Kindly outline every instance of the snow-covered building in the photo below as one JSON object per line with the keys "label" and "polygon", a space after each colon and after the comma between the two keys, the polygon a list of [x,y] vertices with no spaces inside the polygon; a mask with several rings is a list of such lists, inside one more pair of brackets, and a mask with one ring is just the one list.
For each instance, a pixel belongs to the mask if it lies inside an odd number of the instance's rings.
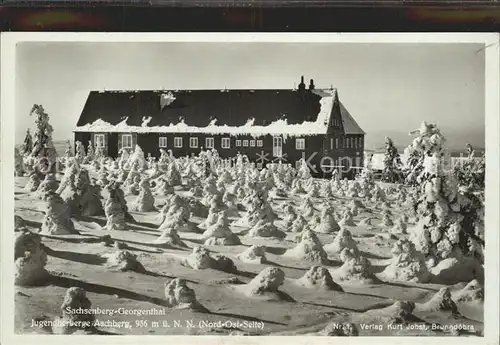
{"label": "snow-covered building", "polygon": [[86,144],[90,141],[94,146],[103,146],[109,156],[116,157],[121,149],[133,150],[135,145],[140,145],[146,155],[159,156],[161,147],[172,152],[175,156],[197,154],[202,149],[215,148],[222,157],[234,157],[239,151],[260,167],[270,162],[281,162],[295,165],[302,157],[318,170],[317,175],[328,175],[334,166],[342,166],[349,176],[348,167],[359,167],[363,165],[364,132],[339,100],[337,89],[316,89],[312,80],[307,88],[302,77],[299,86],[293,89],[221,90],[191,90],[107,91],[90,91],[74,132],[75,140]]}

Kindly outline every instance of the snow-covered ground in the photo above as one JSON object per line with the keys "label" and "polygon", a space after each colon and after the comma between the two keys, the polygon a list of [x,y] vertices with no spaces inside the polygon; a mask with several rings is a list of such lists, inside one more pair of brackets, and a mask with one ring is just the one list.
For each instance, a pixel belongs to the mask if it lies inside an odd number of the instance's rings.
{"label": "snow-covered ground", "polygon": [[[271,187],[265,209],[256,213],[260,217],[254,225],[248,211],[258,206],[238,194],[231,204],[229,196],[222,201],[230,211],[209,223],[209,209],[219,202],[216,197],[203,206],[210,188],[208,181],[200,185],[201,193],[185,185],[185,172],[182,172],[184,182],[163,194],[154,192],[154,210],[147,212],[134,211],[138,196],[125,191],[126,205],[135,222],[126,220],[123,230],[105,230],[110,221],[104,214],[96,216],[71,216],[77,234],[60,235],[40,234],[47,260],[46,269],[49,275],[44,284],[35,287],[17,286],[15,325],[18,333],[42,333],[48,330],[34,326],[34,320],[51,320],[61,315],[61,305],[67,290],[72,287],[81,287],[94,308],[140,312],[150,311],[148,315],[96,314],[96,320],[112,322],[98,327],[100,333],[117,334],[165,334],[338,335],[348,329],[360,335],[479,335],[483,328],[483,307],[482,292],[468,299],[468,281],[454,282],[433,281],[419,282],[397,282],[387,278],[388,267],[394,264],[396,242],[404,246],[416,221],[403,218],[411,212],[411,204],[400,201],[402,186],[379,183],[378,188],[386,194],[386,199],[366,199],[352,189],[343,191],[333,186],[345,183],[308,179],[292,188]],[[38,233],[45,221],[46,202],[25,189],[29,177],[16,177],[15,194],[15,215],[19,217],[19,228]],[[174,195],[186,198],[198,211],[191,210],[188,220],[195,231],[178,231],[179,238],[173,235],[164,205],[172,202]],[[129,269],[116,269],[117,254],[121,249],[133,254],[141,265],[127,263]],[[207,242],[207,232],[218,239],[236,235],[240,244],[222,245],[220,241]],[[232,190],[235,176],[219,175],[219,187]],[[211,256],[212,268],[200,269],[192,267]],[[108,215],[109,190],[102,189],[102,202]],[[99,181],[100,173],[90,165],[83,165]],[[254,234],[274,233],[274,237],[259,237]],[[152,175],[152,170],[145,170],[140,176]],[[185,246],[170,245],[179,239]],[[297,216],[303,217],[304,224],[297,223]],[[402,230],[401,218],[409,231]],[[325,225],[326,213],[332,216]],[[467,329],[453,332],[456,327]]]}

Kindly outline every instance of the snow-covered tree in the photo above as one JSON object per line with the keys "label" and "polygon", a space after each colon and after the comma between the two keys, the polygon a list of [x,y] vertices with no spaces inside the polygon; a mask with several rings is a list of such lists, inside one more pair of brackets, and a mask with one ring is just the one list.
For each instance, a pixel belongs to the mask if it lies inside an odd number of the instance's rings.
{"label": "snow-covered tree", "polygon": [[105,203],[104,208],[107,221],[105,228],[107,230],[124,230],[126,227],[126,222],[135,222],[135,220],[132,216],[128,211],[127,203],[125,199],[124,194],[120,187],[118,183],[109,183],[106,187],[108,194],[108,198]]}
{"label": "snow-covered tree", "polygon": [[31,153],[33,150],[33,139],[30,132],[30,131],[29,127],[26,132],[26,135],[23,143],[21,147],[21,153],[23,156],[31,154]]}
{"label": "snow-covered tree", "polygon": [[19,176],[24,176],[24,166],[22,157],[18,148],[16,146],[15,151],[15,176],[21,177]]}
{"label": "snow-covered tree", "polygon": [[94,146],[92,145],[92,141],[88,141],[87,152],[87,157],[86,155],[85,160],[88,164],[89,163],[93,160],[95,155],[94,150]]}
{"label": "snow-covered tree", "polygon": [[485,159],[484,155],[481,157],[476,157],[475,152],[470,144],[466,144],[468,157],[466,161],[460,160],[459,162],[454,168],[454,172],[457,177],[458,181],[460,187],[468,189],[472,191],[479,191],[484,190],[485,184]]}
{"label": "snow-covered tree", "polygon": [[413,185],[419,185],[423,179],[424,164],[425,158],[435,155],[442,158],[446,155],[446,151],[444,150],[442,145],[446,139],[444,137],[440,132],[436,125],[429,124],[425,121],[423,121],[418,129],[410,132],[410,135],[417,135],[409,146],[405,149],[405,153],[407,160],[406,183]]}
{"label": "snow-covered tree", "polygon": [[[411,238],[417,250],[421,251],[425,256],[429,267],[434,268],[433,273],[437,274],[447,266],[458,266],[454,268],[446,267],[446,270],[472,275],[472,270],[477,270],[479,266],[475,264],[482,260],[477,256],[481,254],[482,239],[475,233],[478,211],[481,205],[472,195],[466,195],[459,192],[457,179],[453,173],[445,169],[443,150],[438,128],[432,126],[432,135],[428,137],[429,132],[424,132],[420,146],[425,148],[424,159],[420,164],[422,169],[417,179],[421,184],[421,193],[414,207],[420,219],[411,234]],[[461,266],[464,262],[475,266],[469,271]]]}
{"label": "snow-covered tree", "polygon": [[49,115],[45,111],[42,105],[34,104],[30,112],[30,116],[35,115],[36,117],[35,121],[36,129],[34,135],[34,143],[31,155],[40,158],[44,158],[46,167],[51,170],[55,170],[56,152],[53,145],[52,140],[53,127],[49,124]]}
{"label": "snow-covered tree", "polygon": [[394,145],[393,140],[389,137],[385,137],[385,148],[384,165],[384,169],[382,173],[382,180],[393,183],[395,182],[399,182],[402,176],[402,173],[400,167],[402,163],[397,149]]}
{"label": "snow-covered tree", "polygon": [[48,193],[45,199],[45,216],[42,222],[41,233],[55,235],[74,234],[78,234],[71,219],[71,215],[70,208],[58,194],[53,191]]}
{"label": "snow-covered tree", "polygon": [[140,181],[139,185],[140,189],[139,194],[135,202],[132,206],[133,209],[142,212],[148,212],[156,210],[154,204],[155,200],[150,188],[150,184],[149,179],[145,178]]}
{"label": "snow-covered tree", "polygon": [[86,154],[85,148],[82,143],[83,142],[78,141],[77,140],[75,144],[76,146],[76,159],[81,163],[84,161]]}
{"label": "snow-covered tree", "polygon": [[94,156],[96,161],[102,162],[106,157],[105,148],[102,146],[97,146],[95,152],[95,156]]}
{"label": "snow-covered tree", "polygon": [[139,145],[135,145],[135,147],[134,151],[130,157],[128,158],[127,165],[130,167],[134,166],[138,171],[143,171],[147,169],[148,165],[143,151]]}
{"label": "snow-covered tree", "polygon": [[308,179],[311,177],[311,173],[306,161],[302,158],[298,161],[300,162],[300,166],[297,172],[297,177],[303,179]]}
{"label": "snow-covered tree", "polygon": [[73,153],[71,144],[70,140],[66,140],[66,143],[67,147],[65,151],[65,156],[66,158],[73,157]]}

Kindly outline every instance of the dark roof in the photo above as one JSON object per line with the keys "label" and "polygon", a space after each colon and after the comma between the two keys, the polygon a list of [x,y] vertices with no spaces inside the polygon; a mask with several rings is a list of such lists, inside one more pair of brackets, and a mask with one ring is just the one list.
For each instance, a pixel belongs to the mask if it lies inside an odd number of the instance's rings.
{"label": "dark roof", "polygon": [[307,91],[303,93],[291,90],[230,90],[226,91],[216,90],[193,90],[191,91],[173,91],[176,100],[162,108],[160,103],[161,91],[134,91],[120,92],[106,91],[102,92],[96,91],[90,92],[77,126],[88,124],[98,119],[102,119],[114,125],[128,117],[127,124],[131,126],[140,126],[143,121],[142,117],[152,117],[149,126],[158,126],[178,123],[182,118],[187,125],[205,127],[216,117],[218,125],[239,126],[244,125],[249,118],[255,118],[254,125],[265,125],[286,116],[289,124],[301,123],[306,120],[315,121],[320,109],[320,96],[313,92]]}
{"label": "dark roof", "polygon": [[[245,125],[249,119],[254,119],[253,126],[266,126],[281,119],[286,119],[289,125],[300,124],[307,122],[316,122],[321,109],[321,98],[326,97],[337,97],[336,90],[296,90],[286,89],[280,90],[191,90],[169,91],[165,90],[133,91],[91,91],[88,97],[76,127],[88,126],[98,120],[102,120],[112,125],[117,125],[126,119],[126,126],[140,126],[144,124],[144,118],[150,118],[147,127],[162,126],[167,126],[183,121],[187,126],[202,127],[207,127],[215,118],[217,126],[239,127]],[[365,134],[339,101],[341,117],[347,134]],[[327,123],[333,112],[338,111],[338,106],[328,110]]]}
{"label": "dark roof", "polygon": [[339,102],[342,121],[345,134],[366,134],[355,120],[350,114],[349,112],[341,102]]}

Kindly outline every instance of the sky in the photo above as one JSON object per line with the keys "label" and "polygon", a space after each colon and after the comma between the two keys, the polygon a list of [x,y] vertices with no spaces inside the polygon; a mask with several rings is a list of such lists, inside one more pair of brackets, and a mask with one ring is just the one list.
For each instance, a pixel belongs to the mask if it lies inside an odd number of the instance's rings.
{"label": "sky", "polygon": [[448,140],[449,147],[462,148],[467,141],[476,147],[484,147],[485,108],[484,104],[485,64],[484,50],[477,44],[412,44],[300,43],[42,43],[18,43],[16,61],[16,143],[22,143],[27,128],[34,128],[34,119],[28,115],[33,104],[42,104],[49,115],[54,131],[53,140],[72,139],[72,133],[90,90],[187,89],[290,89],[300,82],[300,76],[304,75],[306,81],[312,78],[317,88],[337,87],[340,100],[366,133],[366,148],[382,147],[385,135],[391,136],[398,146],[407,145],[411,139],[408,132],[418,127],[422,120],[436,124]]}

